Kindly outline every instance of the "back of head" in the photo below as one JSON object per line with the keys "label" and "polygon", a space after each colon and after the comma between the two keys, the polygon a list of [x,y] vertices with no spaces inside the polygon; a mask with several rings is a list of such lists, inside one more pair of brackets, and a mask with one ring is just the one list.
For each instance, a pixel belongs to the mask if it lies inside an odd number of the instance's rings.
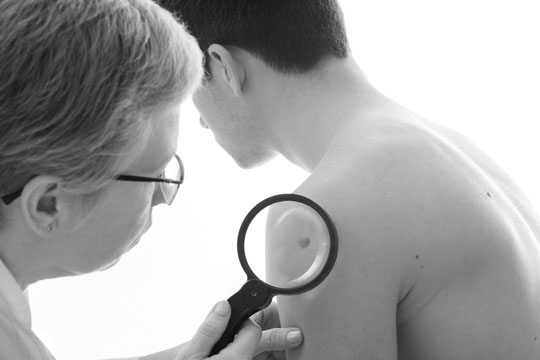
{"label": "back of head", "polygon": [[147,116],[159,107],[171,102],[179,103],[199,82],[202,75],[202,55],[195,41],[172,15],[150,0],[0,0],[0,131],[0,196],[21,187],[34,176],[46,174],[62,179],[66,189],[82,193],[93,191],[112,179],[124,164],[119,164],[119,158],[134,151],[151,126]]}
{"label": "back of head", "polygon": [[329,57],[346,58],[349,52],[342,12],[336,0],[236,0],[232,1],[218,0],[158,0],[164,7],[173,12],[182,19],[190,31],[197,39],[202,50],[206,51],[211,44],[230,45],[239,47],[262,59],[266,64],[283,73],[302,73],[313,69],[323,60]]}

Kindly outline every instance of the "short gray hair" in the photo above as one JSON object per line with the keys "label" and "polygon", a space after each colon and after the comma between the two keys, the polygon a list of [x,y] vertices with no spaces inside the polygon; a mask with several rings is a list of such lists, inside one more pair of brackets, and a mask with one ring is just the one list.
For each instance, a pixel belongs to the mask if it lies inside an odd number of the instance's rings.
{"label": "short gray hair", "polygon": [[162,105],[175,101],[179,103],[199,84],[202,74],[202,55],[195,40],[174,16],[150,0],[0,0],[0,196],[21,187],[34,176],[45,174],[60,177],[66,189],[82,194],[94,191],[108,183],[123,168],[118,159],[123,155],[132,153],[151,127],[147,117]]}

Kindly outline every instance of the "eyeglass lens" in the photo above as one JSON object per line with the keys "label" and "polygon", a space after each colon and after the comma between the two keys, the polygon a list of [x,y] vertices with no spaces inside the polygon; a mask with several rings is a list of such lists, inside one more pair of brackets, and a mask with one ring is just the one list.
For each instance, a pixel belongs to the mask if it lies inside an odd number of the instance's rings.
{"label": "eyeglass lens", "polygon": [[[166,167],[162,176],[167,179],[181,180],[182,176],[182,169],[178,160],[174,157],[169,163]],[[169,206],[173,201],[179,188],[179,184],[167,183],[159,183],[165,200]]]}

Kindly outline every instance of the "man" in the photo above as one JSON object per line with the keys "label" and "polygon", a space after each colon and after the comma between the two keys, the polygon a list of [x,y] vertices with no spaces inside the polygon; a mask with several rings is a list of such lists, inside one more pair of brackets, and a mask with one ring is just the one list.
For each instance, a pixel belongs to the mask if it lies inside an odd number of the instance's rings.
{"label": "man", "polygon": [[279,153],[312,174],[296,191],[317,201],[334,218],[340,237],[340,252],[335,269],[321,286],[306,294],[278,299],[282,325],[302,327],[305,346],[288,352],[289,359],[540,359],[540,223],[530,203],[510,178],[480,150],[460,134],[416,116],[380,93],[367,81],[358,65],[350,56],[341,12],[336,0],[207,1],[163,0],[162,5],[181,16],[205,53],[207,77],[193,99],[201,115],[201,124],[211,129],[220,145],[245,169],[261,164]]}

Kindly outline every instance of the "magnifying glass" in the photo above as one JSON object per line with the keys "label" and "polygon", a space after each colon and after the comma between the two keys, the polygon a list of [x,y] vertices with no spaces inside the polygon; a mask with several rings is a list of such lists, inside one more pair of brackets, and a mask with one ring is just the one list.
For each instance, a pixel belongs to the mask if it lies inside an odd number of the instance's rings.
{"label": "magnifying glass", "polygon": [[267,198],[256,205],[247,215],[242,223],[238,234],[237,249],[241,265],[247,276],[247,281],[242,288],[228,299],[232,311],[228,325],[220,340],[213,347],[210,356],[218,353],[232,341],[243,323],[253,314],[267,307],[275,295],[292,295],[306,292],[316,287],[327,277],[335,263],[338,250],[338,238],[335,226],[328,214],[319,205],[309,198],[295,194],[281,194]]}

